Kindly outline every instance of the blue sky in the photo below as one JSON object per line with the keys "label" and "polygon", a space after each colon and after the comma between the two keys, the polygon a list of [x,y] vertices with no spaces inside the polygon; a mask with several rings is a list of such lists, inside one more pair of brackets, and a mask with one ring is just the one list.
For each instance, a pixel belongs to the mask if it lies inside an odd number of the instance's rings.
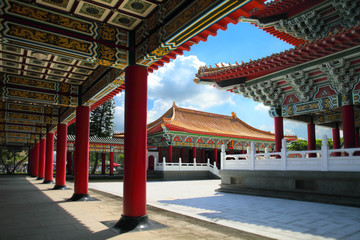
{"label": "blue sky", "polygon": [[[193,46],[189,52],[184,52],[184,56],[179,56],[163,67],[148,76],[148,123],[157,119],[169,109],[175,100],[176,106],[225,115],[231,115],[231,112],[235,112],[239,118],[248,124],[256,128],[268,131],[274,132],[274,121],[268,114],[268,108],[261,104],[236,94],[225,91],[220,91],[211,86],[194,84],[193,80],[200,66],[214,66],[220,63],[229,64],[241,63],[241,61],[248,62],[250,59],[255,60],[291,48],[292,46],[272,36],[250,24],[241,22],[236,25],[229,24],[227,30],[223,31],[219,30],[216,37],[209,36],[208,40]],[[120,93],[115,97],[116,107],[114,132],[122,132],[124,124],[124,93]],[[289,121],[284,121],[284,126],[285,134],[295,134],[303,139],[307,139],[306,125],[297,122]],[[326,134],[331,138],[331,130],[326,128],[316,127],[316,137],[320,139],[322,135]]]}

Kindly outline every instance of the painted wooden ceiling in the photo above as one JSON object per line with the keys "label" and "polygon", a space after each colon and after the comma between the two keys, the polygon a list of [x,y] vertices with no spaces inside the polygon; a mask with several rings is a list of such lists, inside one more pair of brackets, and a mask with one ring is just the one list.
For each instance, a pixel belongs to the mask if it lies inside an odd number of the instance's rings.
{"label": "painted wooden ceiling", "polygon": [[194,44],[207,40],[208,35],[215,36],[219,29],[225,30],[228,23],[237,23],[240,16],[248,16],[251,11],[262,8],[265,0],[132,0],[0,0],[0,145],[26,145],[31,144],[47,131],[56,131],[56,124],[75,121],[75,107],[82,105],[94,108],[124,89],[124,70],[127,66],[135,64],[147,66],[150,73],[190,48]]}

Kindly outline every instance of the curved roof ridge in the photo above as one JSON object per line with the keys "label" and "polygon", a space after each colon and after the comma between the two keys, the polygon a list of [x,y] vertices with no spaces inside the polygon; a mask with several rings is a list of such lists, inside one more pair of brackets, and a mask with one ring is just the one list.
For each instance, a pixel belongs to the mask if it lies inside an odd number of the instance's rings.
{"label": "curved roof ridge", "polygon": [[[349,32],[353,32],[359,29],[360,29],[360,25],[356,27],[351,29],[343,29],[339,31],[331,32],[327,35],[315,41],[310,42],[306,42],[305,44],[291,48],[287,50],[282,51],[278,53],[274,53],[269,56],[257,59],[258,60],[252,60],[249,62],[243,63],[235,66],[235,68],[242,69],[240,68],[252,67],[250,66],[257,63],[259,64],[263,63],[267,61],[272,61],[276,58],[279,58],[296,53],[296,51],[300,51],[305,49],[309,47],[315,46],[325,41],[345,34]],[[228,66],[224,67],[214,68],[208,68],[204,66],[201,66],[198,71],[199,72],[195,74],[197,78],[204,78],[207,76],[213,76],[218,73],[220,74],[224,72],[228,71]],[[302,62],[306,62],[308,61],[304,61]]]}
{"label": "curved roof ridge", "polygon": [[260,133],[269,134],[273,136],[275,136],[275,134],[270,132],[271,131],[267,131],[261,130],[251,126],[240,119],[235,115],[236,116],[233,116],[235,120],[239,121],[240,123],[253,130],[260,132]]}
{"label": "curved roof ridge", "polygon": [[186,111],[184,112],[200,113],[204,115],[211,116],[216,116],[221,117],[232,118],[232,116],[231,116],[220,114],[207,112],[193,109],[185,108],[177,107],[177,110]]}
{"label": "curved roof ridge", "polygon": [[163,115],[156,120],[148,124],[147,125],[147,129],[150,129],[158,125],[159,123],[164,122],[165,122],[165,119],[169,119],[165,117],[170,114],[171,110],[172,112],[174,108],[174,105],[166,111]]}

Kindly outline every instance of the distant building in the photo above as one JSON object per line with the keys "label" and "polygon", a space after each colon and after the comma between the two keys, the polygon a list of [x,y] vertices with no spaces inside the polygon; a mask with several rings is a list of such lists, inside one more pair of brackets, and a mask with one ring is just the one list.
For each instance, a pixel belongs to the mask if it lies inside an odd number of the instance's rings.
{"label": "distant building", "polygon": [[[225,145],[226,151],[234,153],[246,153],[251,142],[255,142],[255,147],[257,152],[274,151],[275,141],[275,135],[272,133],[254,128],[239,119],[234,112],[231,116],[216,114],[177,107],[174,102],[172,107],[158,119],[147,126],[148,151],[157,152],[157,158],[159,163],[165,158],[166,162],[178,162],[180,157],[183,163],[187,163],[195,161],[199,163],[204,163],[209,159],[212,165],[215,161],[219,169],[220,151],[221,145]],[[285,136],[288,141],[298,140],[296,136]],[[114,134],[114,137],[123,137],[122,133]],[[149,168],[153,170],[153,162],[149,162]]]}

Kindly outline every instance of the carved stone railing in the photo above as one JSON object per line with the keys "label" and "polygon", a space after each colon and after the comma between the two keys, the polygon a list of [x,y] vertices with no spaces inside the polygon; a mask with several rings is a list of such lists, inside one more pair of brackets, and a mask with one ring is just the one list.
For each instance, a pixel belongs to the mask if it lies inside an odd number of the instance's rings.
{"label": "carved stone railing", "polygon": [[360,171],[360,156],[355,155],[355,151],[360,153],[360,148],[340,149],[329,150],[327,143],[328,143],[327,136],[325,135],[322,140],[322,145],[321,150],[301,151],[287,151],[285,138],[283,139],[281,152],[269,153],[262,153],[256,154],[253,141],[251,144],[250,151],[246,154],[225,154],[222,148],[221,157],[221,170],[268,170],[291,171],[347,171],[352,172]]}
{"label": "carved stone railing", "polygon": [[210,158],[209,160],[208,158],[206,163],[202,163],[196,162],[196,159],[194,158],[193,162],[189,163],[183,163],[180,157],[178,162],[166,162],[166,158],[164,157],[162,162],[158,162],[156,158],[155,159],[154,170],[157,171],[209,171],[216,175],[220,177],[218,168],[214,165],[210,164]]}

